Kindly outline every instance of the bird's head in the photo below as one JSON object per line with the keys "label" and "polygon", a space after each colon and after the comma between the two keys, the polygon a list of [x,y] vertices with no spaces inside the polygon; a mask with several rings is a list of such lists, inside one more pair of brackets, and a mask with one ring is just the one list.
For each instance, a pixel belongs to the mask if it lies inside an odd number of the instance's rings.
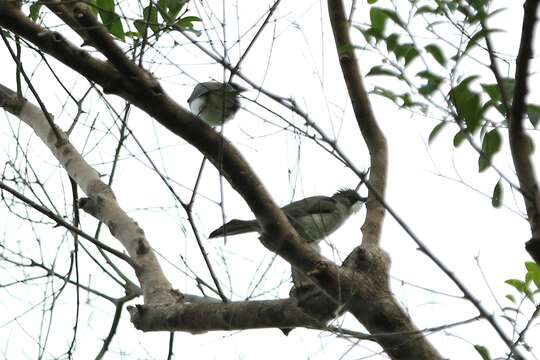
{"label": "bird's head", "polygon": [[227,84],[234,92],[239,93],[247,91],[248,89],[233,82],[231,82]]}
{"label": "bird's head", "polygon": [[368,199],[361,196],[354,190],[349,188],[344,188],[337,191],[332,197],[337,200],[342,201],[349,207],[354,211],[358,211],[363,203]]}

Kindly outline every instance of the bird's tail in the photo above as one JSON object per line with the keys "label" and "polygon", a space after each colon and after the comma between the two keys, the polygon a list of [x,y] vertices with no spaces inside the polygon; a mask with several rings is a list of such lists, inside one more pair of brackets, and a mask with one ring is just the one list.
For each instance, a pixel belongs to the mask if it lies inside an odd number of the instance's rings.
{"label": "bird's tail", "polygon": [[256,220],[247,221],[243,220],[233,219],[224,225],[210,233],[209,238],[223,237],[226,233],[227,236],[246,233],[258,231],[259,230],[259,226]]}

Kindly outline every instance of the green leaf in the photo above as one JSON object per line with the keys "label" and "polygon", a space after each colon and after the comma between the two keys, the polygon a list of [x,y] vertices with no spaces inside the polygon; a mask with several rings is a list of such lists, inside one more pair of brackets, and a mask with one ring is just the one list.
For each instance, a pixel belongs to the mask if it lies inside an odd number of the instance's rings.
{"label": "green leaf", "polygon": [[147,24],[154,34],[158,33],[160,29],[157,16],[158,15],[158,11],[157,7],[156,7],[151,4],[144,8],[143,13],[143,19],[140,19],[146,24]]}
{"label": "green leaf", "polygon": [[39,16],[39,12],[43,4],[41,3],[35,3],[30,6],[30,18],[34,21],[36,21],[37,20]]}
{"label": "green leaf", "polygon": [[386,12],[382,9],[377,7],[372,7],[370,10],[370,15],[371,27],[374,31],[374,35],[378,38],[382,38],[384,31],[386,23],[388,17]]}
{"label": "green leaf", "polygon": [[525,293],[527,290],[527,286],[525,282],[517,279],[509,279],[505,281],[505,283],[515,288],[518,292],[523,293]]}
{"label": "green leaf", "polygon": [[486,157],[482,155],[479,155],[478,164],[479,168],[479,172],[482,172],[488,168],[490,164],[490,160],[486,159]]}
{"label": "green leaf", "polygon": [[491,163],[491,160],[494,154],[499,151],[502,142],[501,137],[497,129],[493,129],[486,134],[483,139],[482,146],[482,152],[484,153],[479,155],[479,172],[481,172],[488,168]]}
{"label": "green leaf", "polygon": [[380,87],[376,86],[370,93],[385,97],[391,100],[395,103],[397,100],[399,96],[395,93],[390,90]]}
{"label": "green leaf", "polygon": [[379,0],[367,0],[368,4],[374,4]]}
{"label": "green leaf", "polygon": [[416,76],[420,77],[427,80],[427,83],[419,88],[419,93],[424,96],[428,96],[438,90],[441,84],[444,80],[443,78],[429,71],[425,70],[417,73]]}
{"label": "green leaf", "polygon": [[383,75],[396,77],[400,78],[401,76],[400,74],[392,70],[385,68],[381,66],[373,66],[366,75],[366,77],[371,76]]}
{"label": "green leaf", "polygon": [[514,303],[516,303],[516,300],[514,296],[510,294],[508,294],[504,296],[509,300]]}
{"label": "green leaf", "polygon": [[415,44],[410,43],[408,44],[404,44],[400,45],[396,48],[394,52],[398,60],[402,58],[405,60],[405,66],[406,66],[412,62],[419,54],[419,52],[414,45]]}
{"label": "green leaf", "polygon": [[483,360],[491,360],[491,357],[488,349],[485,347],[481,345],[475,344],[477,345],[474,345],[475,350],[479,353]]}
{"label": "green leaf", "polygon": [[537,289],[540,289],[540,266],[533,262],[526,262],[525,264],[528,272],[527,273],[531,279],[534,283]]}
{"label": "green leaf", "polygon": [[167,0],[167,2],[169,10],[169,16],[174,19],[180,12],[184,6],[185,5],[190,1],[188,0]]}
{"label": "green leaf", "polygon": [[496,208],[497,208],[501,207],[502,203],[502,196],[503,194],[501,180],[499,179],[493,190],[492,199],[492,206]]}
{"label": "green leaf", "polygon": [[422,14],[428,14],[426,13],[436,14],[438,13],[437,9],[431,7],[427,5],[421,6],[423,7],[418,8],[414,15],[415,16]]}
{"label": "green leaf", "polygon": [[540,106],[535,104],[531,104],[527,105],[527,114],[530,121],[535,129],[540,119]]}
{"label": "green leaf", "polygon": [[487,133],[483,139],[482,146],[482,150],[487,156],[491,158],[496,152],[498,152],[501,146],[502,140],[501,136],[497,128],[495,128]]}
{"label": "green leaf", "polygon": [[423,104],[413,101],[410,94],[409,93],[405,93],[401,95],[398,97],[402,100],[402,104],[401,102],[400,107],[404,108],[408,108],[417,107],[422,108],[423,106]]}
{"label": "green leaf", "polygon": [[122,24],[120,18],[114,11],[115,4],[113,0],[97,0],[96,5],[98,9],[98,12],[103,24],[112,35],[123,41],[125,40],[125,35]]}
{"label": "green leaf", "polygon": [[194,29],[194,22],[199,22],[202,20],[201,19],[195,16],[186,16],[186,17],[179,19],[175,24],[181,28],[182,30],[196,32],[194,33],[199,33],[199,31]]}
{"label": "green leaf", "polygon": [[434,58],[440,65],[445,66],[446,64],[446,59],[442,51],[438,46],[434,44],[430,44],[425,47],[425,50],[434,57]]}
{"label": "green leaf", "polygon": [[143,37],[145,33],[146,29],[146,22],[142,20],[135,20],[133,23],[133,24],[137,31],[139,37]]}
{"label": "green leaf", "polygon": [[497,29],[489,29],[487,30],[483,29],[481,30],[480,30],[472,36],[466,46],[465,51],[466,52],[468,51],[475,46],[488,35],[491,33],[499,32],[503,30]]}
{"label": "green leaf", "polygon": [[398,42],[399,38],[399,34],[394,33],[390,35],[385,39],[387,50],[389,52],[395,51],[393,50],[396,49],[399,44]]}
{"label": "green leaf", "polygon": [[119,16],[116,16],[109,26],[108,27],[109,32],[120,40],[125,42],[125,33]]}
{"label": "green leaf", "polygon": [[431,144],[447,123],[445,122],[441,122],[434,127],[430,133],[428,139],[428,144]]}
{"label": "green leaf", "polygon": [[459,147],[465,138],[465,133],[463,130],[459,130],[454,137],[453,142],[454,147]]}
{"label": "green leaf", "polygon": [[[501,93],[499,87],[497,83],[491,84],[480,84],[484,90],[493,101],[500,102],[502,99]],[[512,101],[513,97],[512,98],[515,84],[515,80],[512,78],[502,78],[502,85],[504,88],[505,93],[509,101]]]}
{"label": "green leaf", "polygon": [[475,80],[478,76],[471,76],[466,78],[449,92],[450,99],[456,110],[458,118],[464,120],[467,126],[467,131],[474,133],[477,129],[484,112],[486,108],[482,106],[480,102],[481,98],[479,94],[472,91],[469,87],[471,82]]}
{"label": "green leaf", "polygon": [[405,24],[403,22],[400,18],[398,14],[394,11],[389,9],[382,9],[382,10],[386,15],[389,19],[391,19],[394,23],[403,28],[405,28]]}

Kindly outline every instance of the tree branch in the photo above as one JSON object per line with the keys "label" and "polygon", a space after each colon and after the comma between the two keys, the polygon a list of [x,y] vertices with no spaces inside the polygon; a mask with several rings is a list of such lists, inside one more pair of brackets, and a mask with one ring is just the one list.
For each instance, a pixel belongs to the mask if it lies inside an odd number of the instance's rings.
{"label": "tree branch", "polygon": [[[341,68],[358,125],[369,150],[371,159],[371,168],[369,181],[373,188],[368,196],[366,220],[362,228],[363,232],[362,247],[379,247],[381,233],[385,210],[383,203],[386,187],[388,160],[388,154],[386,140],[376,120],[365,88],[352,42],[349,35],[350,24],[347,20],[344,5],[341,0],[328,0],[329,14]],[[377,340],[392,359],[437,359],[442,358],[424,336],[419,335],[419,331],[392,296],[389,287],[383,290],[388,294],[384,300],[384,305],[374,304],[374,316],[363,319],[362,323],[372,334],[383,333],[400,333],[403,338],[407,338],[410,341],[396,345],[395,340],[389,337],[390,341],[383,337]],[[388,286],[388,266],[378,276]],[[379,197],[383,201],[376,201]],[[363,254],[359,253],[360,259]]]}
{"label": "tree branch", "polygon": [[[142,288],[144,296],[146,302],[154,303],[173,302],[175,298],[171,292],[172,286],[165,277],[157,260],[142,230],[135,221],[128,216],[119,206],[112,190],[108,185],[102,182],[96,170],[89,166],[62,131],[53,124],[57,128],[53,131],[50,124],[41,108],[34,105],[24,100],[22,107],[18,101],[8,99],[18,97],[16,93],[2,86],[0,86],[0,104],[5,103],[18,105],[10,108],[18,110],[14,114],[33,129],[36,134],[51,151],[71,178],[78,184],[89,198],[80,200],[80,207],[108,225],[111,234],[119,240],[130,255],[128,262],[133,266]],[[5,185],[0,183],[0,187],[10,192],[43,213],[50,217],[57,217],[49,211],[15,193]],[[62,225],[78,234],[103,247],[105,246],[64,221],[60,221]],[[111,248],[106,249],[125,260],[126,256]],[[2,101],[2,96],[8,100]]]}
{"label": "tree branch", "polygon": [[[371,166],[369,181],[375,193],[381,198],[385,197],[388,160],[388,154],[386,140],[384,135],[379,127],[372,110],[368,95],[365,89],[352,42],[349,35],[349,28],[343,4],[340,0],[328,0],[329,14],[339,59],[346,85],[359,128],[367,145],[370,154]],[[374,199],[371,190],[368,196],[366,220],[362,228],[363,234],[362,244],[366,246],[376,246],[380,243],[380,239],[385,210],[382,204]]]}
{"label": "tree branch", "polygon": [[526,96],[528,92],[528,76],[529,62],[533,55],[533,36],[537,18],[539,0],[527,0],[524,4],[524,13],[520,46],[516,61],[515,86],[512,106],[509,121],[509,140],[513,160],[520,186],[524,193],[524,199],[529,223],[531,228],[532,238],[526,245],[527,250],[536,262],[540,264],[540,194],[534,169],[530,157],[530,145],[529,140],[524,131],[523,126],[524,115],[526,108]]}

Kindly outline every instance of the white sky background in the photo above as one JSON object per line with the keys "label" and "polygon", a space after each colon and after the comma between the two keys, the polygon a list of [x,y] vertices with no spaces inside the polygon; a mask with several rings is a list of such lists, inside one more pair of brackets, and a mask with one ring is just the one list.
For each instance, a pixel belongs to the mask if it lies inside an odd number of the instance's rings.
{"label": "white sky background", "polygon": [[[503,280],[524,277],[523,262],[529,260],[522,244],[531,237],[527,222],[508,209],[493,209],[489,199],[460,184],[439,176],[462,177],[465,183],[490,195],[498,178],[492,170],[477,173],[477,155],[467,143],[456,149],[451,145],[456,126],[448,126],[430,147],[426,147],[428,134],[437,122],[399,110],[387,100],[372,95],[373,109],[388,139],[390,154],[387,201],[416,233],[488,308],[500,314],[476,263],[477,256],[493,292],[504,307],[511,304],[503,297],[512,290]],[[244,74],[267,89],[286,98],[290,96],[329,134],[338,133],[339,145],[361,170],[369,166],[367,152],[350,108],[332,37],[325,2],[284,2],[276,13],[277,22],[269,25],[241,67]],[[280,130],[284,123],[251,100],[257,100],[301,127],[302,120],[252,90],[242,102],[244,108],[225,129],[225,134],[242,152],[279,204],[318,194],[329,195],[344,186],[355,187],[356,179],[352,173],[307,139]],[[211,282],[184,215],[152,169],[131,137],[124,147],[113,188],[121,205],[142,226],[151,244],[175,266],[160,259],[170,280],[181,292],[198,293],[194,282],[181,272],[186,270],[180,255],[203,280]],[[296,329],[287,338],[277,329],[236,332],[216,332],[203,335],[176,333],[175,358],[222,359],[273,359],[277,357],[302,359],[381,359],[385,356],[372,355],[379,347],[367,342],[356,344],[319,331]],[[217,171],[207,163],[195,210],[200,231],[228,296],[238,301],[245,298],[268,299],[286,296],[290,288],[288,265],[278,258],[259,287],[252,294],[253,286],[273,257],[252,234],[230,238],[225,246],[222,240],[206,241],[207,234],[222,223]],[[170,35],[164,35],[154,51],[148,51],[146,66],[184,106],[195,82],[222,78],[222,69],[180,35],[174,35],[179,44],[173,48]],[[7,359],[36,357],[43,296],[47,286],[20,287],[0,290],[0,305],[10,310],[0,314],[0,352]],[[176,190],[187,200],[190,193],[181,186],[192,187],[202,158],[194,149],[134,108],[127,123],[161,170],[171,178]],[[1,162],[22,161],[11,132],[20,133],[20,144],[28,151],[30,161],[63,213],[70,214],[71,198],[67,177],[44,147],[19,120],[5,116],[0,127]],[[392,275],[398,279],[459,296],[457,289],[416,247],[399,225],[387,214],[381,246],[392,256]],[[87,111],[72,137],[73,143],[102,174],[108,174],[118,135],[118,123],[93,91],[82,107]],[[465,301],[430,293],[395,281],[392,288],[420,329],[474,317],[477,311]],[[471,344],[487,345],[495,357],[506,350],[492,329],[483,323],[474,323],[429,337],[444,356],[454,359],[479,359]],[[77,359],[93,358],[108,332],[114,309],[110,304],[82,291]],[[107,359],[163,359],[167,353],[168,333],[144,334],[134,329],[125,313]],[[54,322],[44,359],[60,356],[70,345],[75,309],[74,289],[70,286],[57,301]],[[76,110],[63,91],[42,62],[32,77],[42,99],[64,129],[70,125]],[[253,24],[264,14],[270,3],[239,0],[227,7],[228,45],[238,39],[237,24],[243,35],[239,46],[243,52],[254,33]],[[31,227],[24,221],[9,214],[3,205],[0,209],[0,231],[6,244],[39,259],[39,246]],[[59,250],[55,268],[60,274],[68,270],[72,239],[61,229],[46,225],[34,226],[48,264]],[[359,212],[322,247],[325,255],[339,263],[359,243],[364,211]],[[521,1],[492,21],[508,32],[494,34],[495,45],[504,55],[516,54],[521,24]],[[91,285],[120,297],[123,292],[81,254],[81,282],[91,278]],[[252,218],[248,207],[234,191],[225,183],[225,210],[227,218]],[[59,76],[78,98],[88,89],[87,82],[65,68],[56,67]],[[14,87],[14,65],[4,47],[0,45],[0,83]],[[505,174],[515,180],[506,145],[494,162]],[[220,1],[191,5],[194,14],[210,9],[221,18]],[[367,51],[357,52],[364,73],[379,60]],[[513,210],[524,211],[521,197],[516,202],[506,185],[504,203]],[[21,274],[12,267],[1,272],[0,283],[21,279]],[[369,8],[363,1],[357,3],[356,22],[365,23]],[[25,49],[24,65],[28,72],[33,72],[38,58]],[[334,324],[363,331],[350,315]],[[487,72],[473,62],[462,64],[461,73]],[[391,83],[381,76],[365,79],[368,87]],[[96,221],[83,214],[83,229],[92,234]],[[124,102],[113,96],[108,98],[121,113]],[[105,230],[101,240],[120,248]],[[232,64],[239,58],[239,47],[230,49]],[[533,346],[539,334],[535,328],[527,336]],[[214,41],[223,36],[220,30],[208,30]],[[528,97],[530,102],[540,103],[537,92]],[[357,44],[363,44],[363,37],[352,31]],[[96,130],[87,138],[90,125],[95,121]],[[56,279],[48,287],[59,288],[61,281]],[[504,73],[513,74],[514,68],[501,67]],[[533,75],[538,69],[538,62],[532,62]],[[111,127],[113,136],[104,132]]]}

